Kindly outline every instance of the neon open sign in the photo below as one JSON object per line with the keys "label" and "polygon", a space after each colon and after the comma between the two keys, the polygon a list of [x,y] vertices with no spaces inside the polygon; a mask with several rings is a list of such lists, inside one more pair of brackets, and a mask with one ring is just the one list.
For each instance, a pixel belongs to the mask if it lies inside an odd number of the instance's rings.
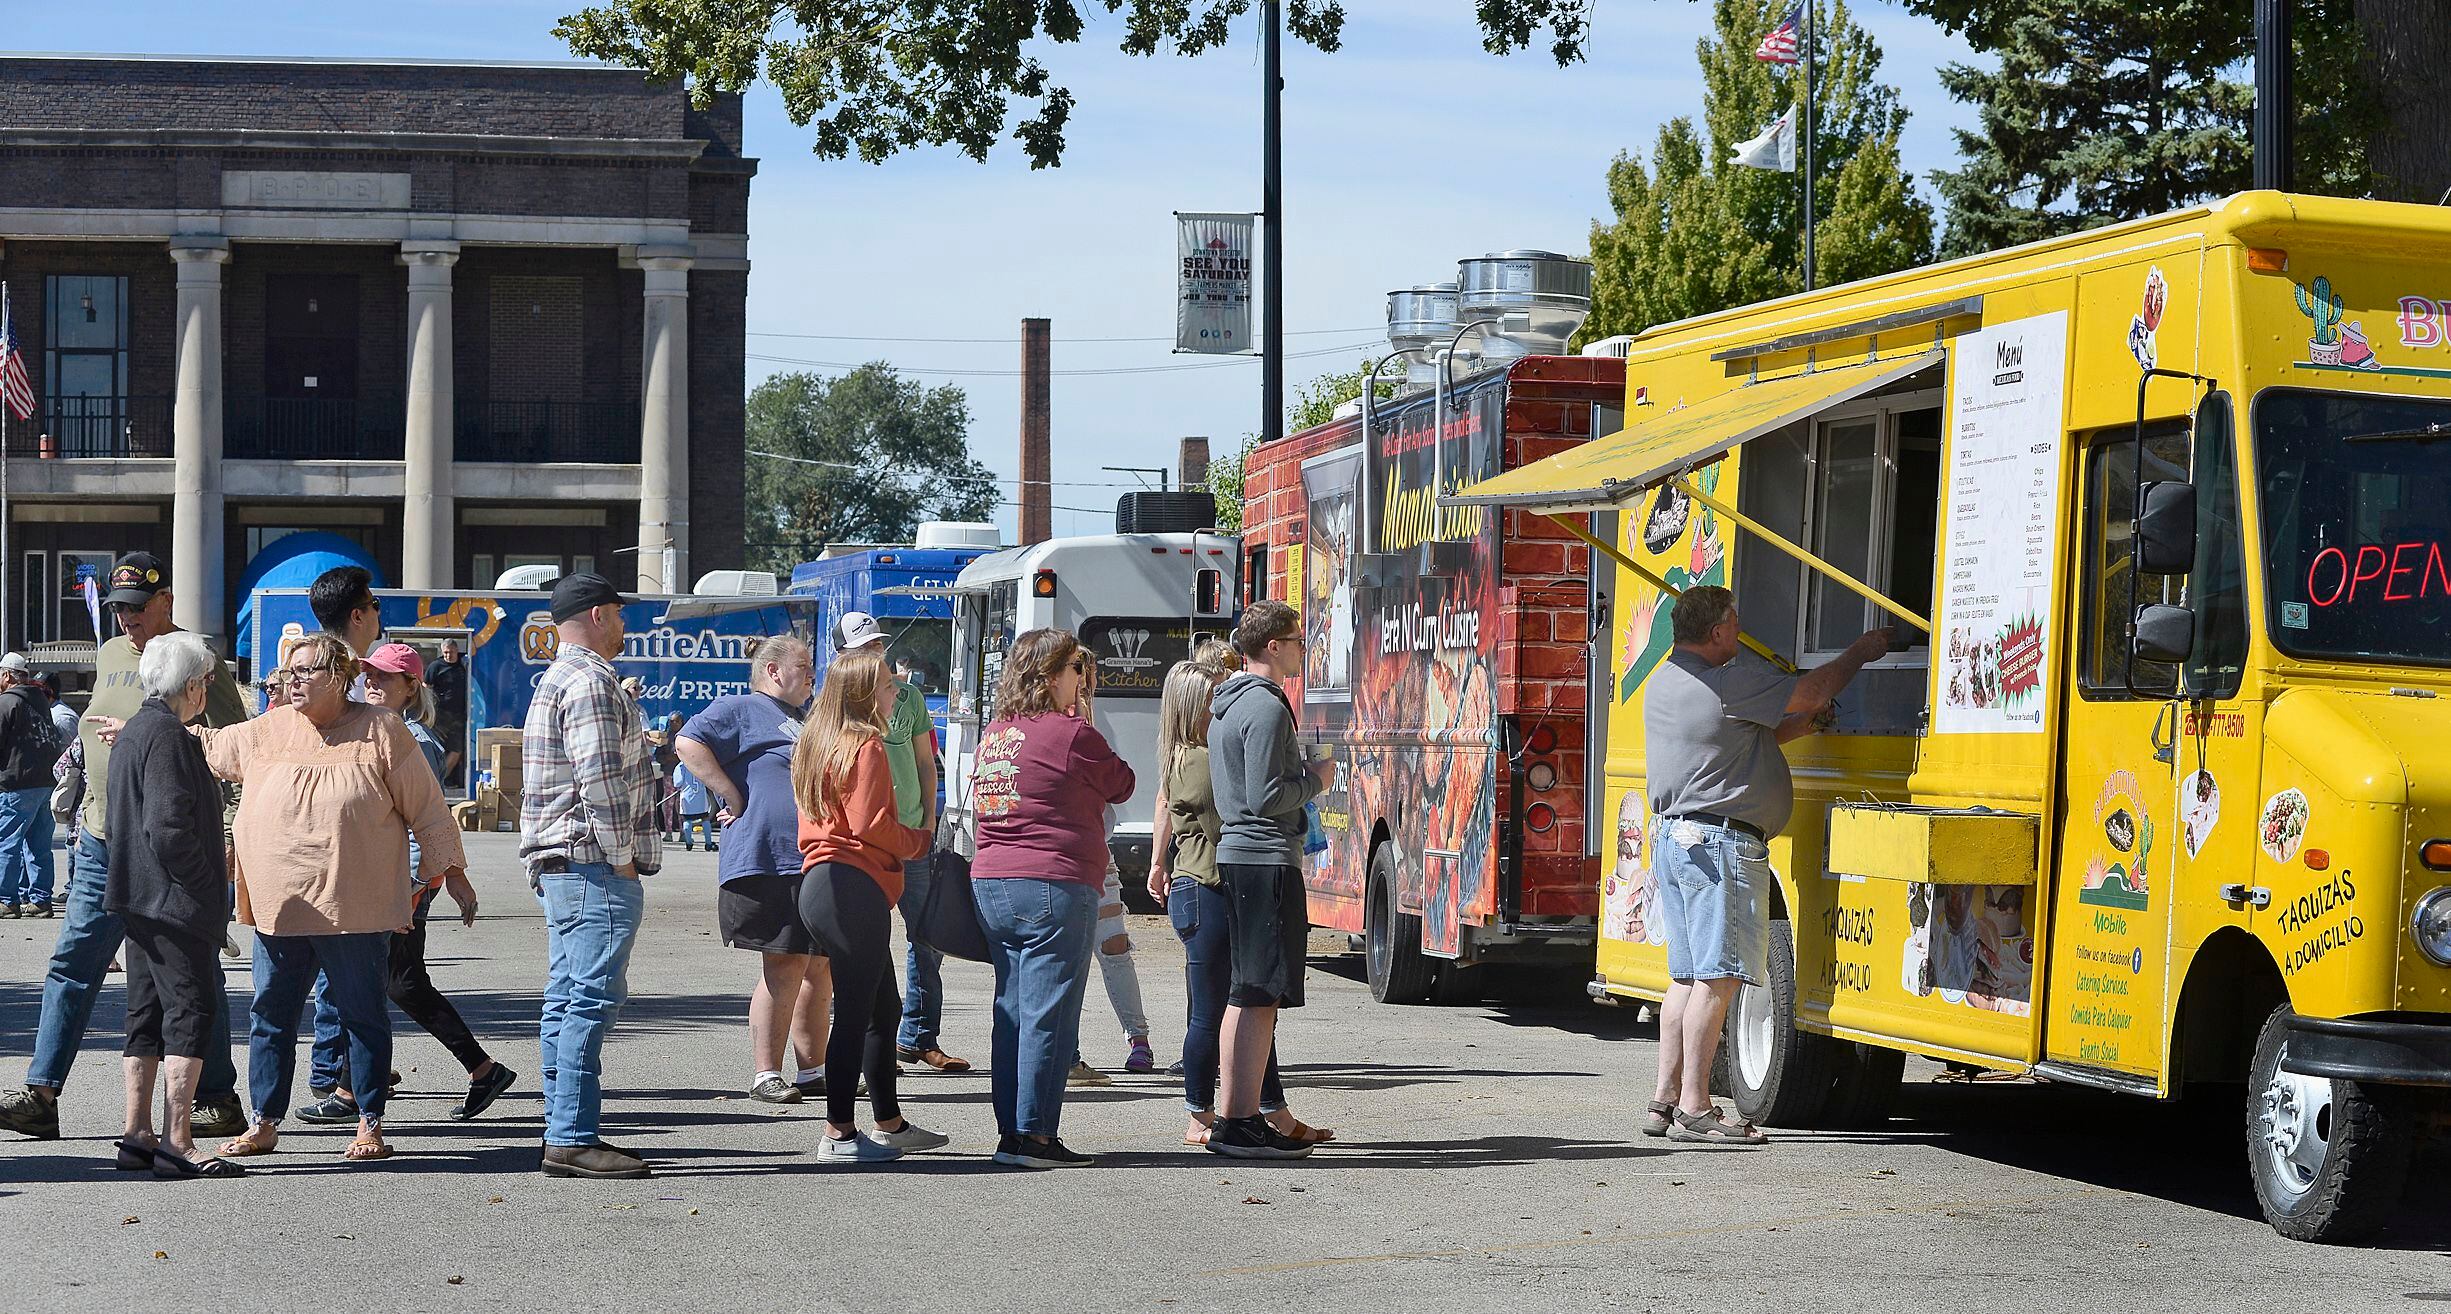
{"label": "neon open sign", "polygon": [[[2380,602],[2412,601],[2429,596],[2451,597],[2451,574],[2439,543],[2408,541],[2390,546],[2360,545],[2353,552],[2337,546],[2322,548],[2311,560],[2306,577],[2307,597],[2319,608],[2358,601],[2360,588],[2380,583]],[[2374,590],[2367,587],[2367,601],[2375,601]]]}

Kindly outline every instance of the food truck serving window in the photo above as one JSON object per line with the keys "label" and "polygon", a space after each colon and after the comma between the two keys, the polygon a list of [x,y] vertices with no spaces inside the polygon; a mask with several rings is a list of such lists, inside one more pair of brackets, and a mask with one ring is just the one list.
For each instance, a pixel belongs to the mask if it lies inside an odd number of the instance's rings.
{"label": "food truck serving window", "polygon": [[2451,665],[2451,402],[2273,388],[2258,395],[2254,412],[2272,638],[2281,650],[2299,656]]}

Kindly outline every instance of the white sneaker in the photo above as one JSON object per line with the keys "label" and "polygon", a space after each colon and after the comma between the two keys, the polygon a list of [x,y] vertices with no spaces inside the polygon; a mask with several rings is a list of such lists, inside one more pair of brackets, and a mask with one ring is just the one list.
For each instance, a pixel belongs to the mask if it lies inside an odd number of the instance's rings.
{"label": "white sneaker", "polygon": [[902,1129],[892,1132],[873,1130],[867,1134],[869,1138],[880,1144],[905,1153],[932,1151],[948,1145],[950,1140],[948,1136],[921,1128],[905,1119]]}
{"label": "white sneaker", "polygon": [[878,1163],[887,1162],[903,1157],[903,1149],[865,1135],[857,1135],[847,1140],[837,1140],[830,1133],[821,1135],[817,1155],[821,1161],[837,1163]]}

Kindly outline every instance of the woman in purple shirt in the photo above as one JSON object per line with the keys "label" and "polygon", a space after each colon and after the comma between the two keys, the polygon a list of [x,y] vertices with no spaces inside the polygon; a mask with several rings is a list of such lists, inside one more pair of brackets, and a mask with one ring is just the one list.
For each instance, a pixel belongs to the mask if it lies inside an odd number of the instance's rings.
{"label": "woman in purple shirt", "polygon": [[1101,892],[1109,863],[1105,809],[1130,799],[1135,775],[1093,726],[1088,655],[1069,632],[1041,628],[1019,636],[1008,654],[996,701],[997,718],[982,731],[972,784],[977,829],[972,891],[995,967],[996,991],[990,1071],[992,1100],[1000,1136],[996,1162],[1034,1168],[1076,1166],[1092,1162],[1057,1139],[1061,1106],[1077,1050],[1081,1007]]}

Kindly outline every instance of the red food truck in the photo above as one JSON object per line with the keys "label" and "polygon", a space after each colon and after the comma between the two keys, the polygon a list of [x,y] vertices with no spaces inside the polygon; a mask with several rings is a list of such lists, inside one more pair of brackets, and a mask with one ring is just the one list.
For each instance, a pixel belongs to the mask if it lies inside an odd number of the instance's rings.
{"label": "red food truck", "polygon": [[1606,730],[1586,722],[1593,671],[1589,619],[1605,603],[1606,571],[1595,578],[1588,549],[1542,516],[1438,509],[1436,496],[1617,429],[1625,397],[1622,359],[1532,354],[1391,400],[1256,449],[1245,466],[1245,597],[1283,599],[1304,615],[1308,654],[1305,675],[1289,689],[1307,752],[1332,754],[1341,767],[1335,787],[1316,804],[1329,845],[1305,861],[1310,921],[1360,938],[1374,996],[1387,1003],[1477,998],[1476,966],[1506,962],[1588,971],[1598,908],[1598,765]]}

